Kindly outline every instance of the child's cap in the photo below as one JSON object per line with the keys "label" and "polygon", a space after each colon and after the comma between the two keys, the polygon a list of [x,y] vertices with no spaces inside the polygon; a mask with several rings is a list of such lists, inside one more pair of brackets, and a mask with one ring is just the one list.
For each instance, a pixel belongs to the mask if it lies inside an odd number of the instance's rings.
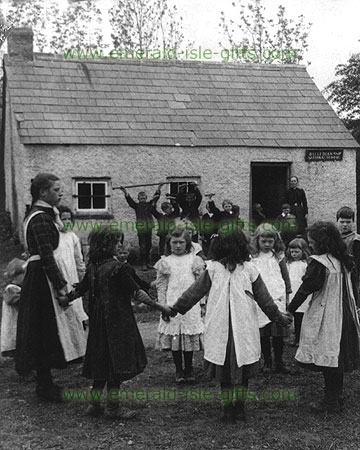
{"label": "child's cap", "polygon": [[336,220],[338,221],[340,218],[345,219],[349,219],[353,221],[355,220],[355,213],[353,209],[347,206],[344,206],[339,209],[336,214]]}
{"label": "child's cap", "polygon": [[286,203],[283,203],[281,206],[282,209],[290,209],[290,204]]}

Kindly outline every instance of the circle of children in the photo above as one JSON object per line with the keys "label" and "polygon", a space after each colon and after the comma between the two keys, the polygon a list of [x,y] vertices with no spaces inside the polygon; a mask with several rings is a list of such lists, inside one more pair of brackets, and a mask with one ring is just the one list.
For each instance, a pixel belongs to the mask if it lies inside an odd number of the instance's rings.
{"label": "circle of children", "polygon": [[[283,360],[284,340],[294,317],[296,360],[300,366],[323,373],[325,383],[324,398],[309,405],[313,412],[340,413],[343,409],[343,374],[359,367],[359,344],[360,328],[357,314],[358,278],[360,263],[360,236],[353,231],[354,210],[343,206],[336,214],[336,223],[317,221],[289,242],[286,248],[276,227],[270,227],[258,204],[258,225],[250,237],[240,229],[222,229],[221,222],[239,217],[239,209],[226,199],[221,212],[210,198],[207,205],[214,229],[201,235],[202,247],[183,224],[170,231],[166,229],[159,232],[160,260],[155,264],[157,301],[147,295],[150,285],[141,279],[127,262],[128,248],[122,232],[105,229],[90,232],[88,263],[85,268],[78,238],[73,232],[63,230],[64,223],[73,219],[71,209],[59,205],[62,196],[60,179],[54,175],[41,173],[32,180],[31,191],[33,201],[24,223],[29,259],[11,261],[5,271],[10,283],[6,286],[2,314],[1,341],[3,355],[14,355],[17,372],[23,376],[35,369],[37,376],[36,395],[49,401],[60,401],[62,390],[53,382],[51,368],[65,368],[68,362],[84,356],[83,376],[93,380],[92,390],[112,392],[120,389],[120,384],[142,372],[147,364],[145,351],[132,308],[132,299],[148,304],[161,312],[156,347],[172,352],[176,384],[196,383],[192,363],[194,351],[204,350],[204,372],[219,381],[224,405],[222,420],[226,422],[245,421],[245,396],[238,397],[239,388],[247,391],[249,379],[256,374],[262,353],[264,374],[274,371],[288,374],[290,370]],[[122,187],[128,203],[136,212],[137,220],[148,220],[153,215],[158,219],[169,220],[179,216],[192,220],[198,218],[201,193],[194,183],[188,196],[184,190],[161,205],[162,213],[156,210],[161,184],[149,203],[145,193],[140,193],[136,203]],[[136,412],[122,407],[118,399],[108,395],[104,412],[96,395],[86,408],[86,415],[103,414],[107,418],[131,419]],[[151,232],[138,235],[145,270],[150,264]],[[84,326],[88,318],[81,299],[86,293],[89,299],[89,328],[87,340]],[[284,215],[295,211],[298,204],[284,206]],[[292,189],[304,192],[297,187],[297,178],[293,177]]]}

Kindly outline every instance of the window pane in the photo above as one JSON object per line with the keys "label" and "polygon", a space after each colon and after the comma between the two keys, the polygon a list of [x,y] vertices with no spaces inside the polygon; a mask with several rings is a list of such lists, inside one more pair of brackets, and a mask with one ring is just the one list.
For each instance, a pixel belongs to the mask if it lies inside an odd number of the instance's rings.
{"label": "window pane", "polygon": [[105,197],[94,197],[93,200],[93,208],[96,209],[105,209],[106,205],[106,202]]}
{"label": "window pane", "polygon": [[106,205],[105,194],[105,184],[103,183],[93,183],[93,208],[96,209],[105,209]]}
{"label": "window pane", "polygon": [[78,209],[91,209],[91,197],[78,197]]}
{"label": "window pane", "polygon": [[80,183],[77,185],[78,191],[78,209],[91,209],[91,184],[89,183]]}
{"label": "window pane", "polygon": [[93,183],[93,195],[96,196],[104,196],[105,194],[105,184],[103,183]]}
{"label": "window pane", "polygon": [[91,196],[91,184],[89,183],[82,183],[77,185],[78,187],[78,195],[81,196]]}
{"label": "window pane", "polygon": [[172,195],[176,195],[178,192],[178,183],[176,182],[171,182],[170,185],[170,194]]}

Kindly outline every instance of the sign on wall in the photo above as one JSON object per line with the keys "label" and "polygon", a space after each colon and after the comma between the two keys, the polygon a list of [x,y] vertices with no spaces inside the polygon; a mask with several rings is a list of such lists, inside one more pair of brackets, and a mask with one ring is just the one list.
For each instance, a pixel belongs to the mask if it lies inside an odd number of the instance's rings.
{"label": "sign on wall", "polygon": [[343,150],[306,150],[305,157],[305,162],[322,161],[342,161],[343,157]]}

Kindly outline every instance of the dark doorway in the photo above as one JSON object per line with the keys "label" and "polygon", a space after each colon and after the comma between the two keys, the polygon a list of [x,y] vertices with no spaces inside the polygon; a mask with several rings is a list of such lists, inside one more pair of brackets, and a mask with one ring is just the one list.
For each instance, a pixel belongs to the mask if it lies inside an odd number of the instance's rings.
{"label": "dark doorway", "polygon": [[288,180],[290,164],[288,163],[251,163],[251,204],[258,203],[262,205],[266,218],[271,219],[275,219],[281,212],[281,206],[288,184]]}

